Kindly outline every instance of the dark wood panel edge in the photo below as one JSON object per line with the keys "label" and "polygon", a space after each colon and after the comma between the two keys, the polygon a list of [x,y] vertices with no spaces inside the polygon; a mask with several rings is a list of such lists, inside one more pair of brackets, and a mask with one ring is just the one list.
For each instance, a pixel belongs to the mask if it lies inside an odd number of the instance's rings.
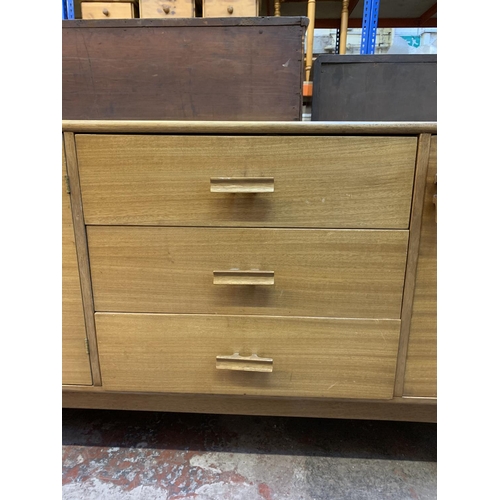
{"label": "dark wood panel edge", "polygon": [[224,27],[229,26],[296,26],[307,27],[309,23],[309,19],[304,16],[286,16],[274,17],[261,16],[257,17],[214,18],[184,18],[162,19],[142,19],[138,18],[132,19],[70,20],[62,20],[62,28],[116,28],[139,27],[145,28],[152,27],[209,27],[220,26]]}

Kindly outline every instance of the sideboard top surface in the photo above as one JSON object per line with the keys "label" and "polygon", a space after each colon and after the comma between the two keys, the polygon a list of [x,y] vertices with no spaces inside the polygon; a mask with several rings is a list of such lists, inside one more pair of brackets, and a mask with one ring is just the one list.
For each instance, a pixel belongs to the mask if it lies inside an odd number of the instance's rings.
{"label": "sideboard top surface", "polygon": [[424,133],[437,134],[437,122],[301,122],[267,121],[162,121],[128,120],[62,120],[62,130],[66,132],[83,133],[158,133],[185,134],[189,133],[204,134],[285,134],[296,135],[367,134],[408,135]]}

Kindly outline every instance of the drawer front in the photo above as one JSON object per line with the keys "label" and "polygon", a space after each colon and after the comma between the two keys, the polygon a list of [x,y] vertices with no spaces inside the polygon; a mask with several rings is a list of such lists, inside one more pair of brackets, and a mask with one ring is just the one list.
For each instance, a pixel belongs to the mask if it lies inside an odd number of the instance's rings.
{"label": "drawer front", "polygon": [[[223,316],[155,315],[96,313],[96,322],[103,386],[105,390],[155,392],[341,398],[390,399],[393,393],[400,320],[336,320],[330,319]],[[255,355],[267,359],[265,371],[244,371],[216,368],[216,357],[231,356],[236,353],[244,357]],[[231,367],[231,362],[219,361],[219,368]]]}
{"label": "drawer front", "polygon": [[251,17],[258,16],[258,4],[257,0],[203,0],[203,17]]}
{"label": "drawer front", "polygon": [[416,151],[416,137],[344,137],[174,136],[76,135],[85,220],[87,224],[140,225],[295,227],[408,229]]}
{"label": "drawer front", "polygon": [[140,0],[140,18],[190,18],[194,17],[194,0]]}
{"label": "drawer front", "polygon": [[133,3],[119,2],[81,2],[82,19],[125,19],[134,18],[134,8]]}
{"label": "drawer front", "polygon": [[408,231],[208,228],[123,227],[92,226],[88,228],[88,241],[96,311],[127,312],[199,313],[316,316],[362,318],[400,318]]}

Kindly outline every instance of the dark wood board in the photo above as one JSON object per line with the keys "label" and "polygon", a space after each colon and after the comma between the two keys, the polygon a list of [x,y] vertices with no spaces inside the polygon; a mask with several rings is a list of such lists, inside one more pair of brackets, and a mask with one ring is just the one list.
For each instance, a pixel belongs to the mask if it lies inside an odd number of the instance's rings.
{"label": "dark wood board", "polygon": [[313,80],[312,121],[437,121],[437,55],[358,55],[354,56],[336,55],[319,55],[313,65]]}
{"label": "dark wood board", "polygon": [[62,115],[65,120],[246,120],[279,121],[300,120],[302,107],[303,55],[303,38],[308,18],[298,17],[255,18],[213,19],[196,18],[164,20],[154,19],[62,21]]}

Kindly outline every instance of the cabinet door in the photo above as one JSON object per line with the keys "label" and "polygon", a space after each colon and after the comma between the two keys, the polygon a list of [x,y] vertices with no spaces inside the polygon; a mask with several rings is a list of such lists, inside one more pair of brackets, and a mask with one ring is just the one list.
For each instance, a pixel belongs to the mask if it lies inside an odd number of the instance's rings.
{"label": "cabinet door", "polygon": [[435,196],[437,192],[436,176],[437,168],[437,136],[433,136],[431,140],[431,150],[426,183],[423,214],[417,270],[415,291],[407,358],[404,391],[404,396],[427,397],[437,397],[437,226],[436,221],[437,207]]}
{"label": "cabinet door", "polygon": [[63,145],[62,158],[62,274],[62,384],[92,385],[89,356],[86,347],[86,333],[81,293],[71,209],[70,197],[67,192],[65,179],[66,173],[66,162]]}

